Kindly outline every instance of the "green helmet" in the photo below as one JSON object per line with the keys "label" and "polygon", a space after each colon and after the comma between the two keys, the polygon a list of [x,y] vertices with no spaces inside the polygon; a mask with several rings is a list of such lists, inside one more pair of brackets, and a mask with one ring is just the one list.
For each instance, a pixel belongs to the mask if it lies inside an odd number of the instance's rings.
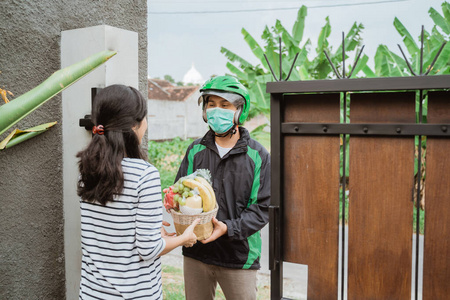
{"label": "green helmet", "polygon": [[206,101],[208,95],[215,95],[225,99],[234,105],[237,109],[234,121],[236,125],[242,125],[248,116],[250,107],[250,96],[247,88],[240,83],[237,78],[230,76],[218,76],[210,79],[204,83],[200,90],[200,96],[198,101],[199,105],[203,103],[203,118],[205,122],[207,122],[206,113]]}

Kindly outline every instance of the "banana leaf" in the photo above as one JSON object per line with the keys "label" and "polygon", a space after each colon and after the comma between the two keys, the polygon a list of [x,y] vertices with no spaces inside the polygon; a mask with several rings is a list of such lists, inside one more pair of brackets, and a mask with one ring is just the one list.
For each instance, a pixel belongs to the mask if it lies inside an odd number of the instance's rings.
{"label": "banana leaf", "polygon": [[0,106],[0,135],[51,98],[100,65],[116,54],[118,52],[112,51],[103,51],[89,57],[86,59],[65,68],[57,71],[39,85],[26,93],[18,97],[14,100]]}
{"label": "banana leaf", "polygon": [[436,26],[440,27],[444,33],[448,34],[446,35],[450,34],[450,23],[449,25],[450,20],[447,21],[442,15],[433,8],[430,8],[429,11],[428,10],[430,16],[434,22]]}
{"label": "banana leaf", "polygon": [[301,65],[298,70],[298,73],[302,81],[303,80],[311,80],[311,74],[309,73],[307,68],[303,65]]}
{"label": "banana leaf", "polygon": [[363,73],[367,76],[365,77],[372,78],[377,77],[377,76],[373,70],[367,65],[365,65],[362,69]]}
{"label": "banana leaf", "polygon": [[419,52],[419,48],[417,45],[409,32],[396,16],[393,22],[394,26],[403,39],[403,41],[408,51],[411,56]]}
{"label": "banana leaf", "polygon": [[248,75],[244,72],[242,71],[237,67],[229,62],[227,62],[226,65],[227,68],[241,80],[249,81],[248,80]]}
{"label": "banana leaf", "polygon": [[277,35],[282,37],[282,40],[285,45],[286,51],[287,49],[290,53],[292,47],[292,51],[297,50],[296,52],[298,52],[298,44],[291,35],[281,23],[278,19],[274,27],[275,32]]}
{"label": "banana leaf", "polygon": [[16,145],[42,133],[46,131],[51,127],[55,125],[58,122],[54,121],[56,122],[52,122],[44,124],[39,125],[25,130],[21,130],[17,129],[13,130],[0,144],[0,150],[3,150],[7,148],[10,148]]}
{"label": "banana leaf", "polygon": [[257,75],[255,79],[258,83],[264,83],[264,84],[268,82],[272,79],[272,76],[269,74],[264,74],[260,75]]}
{"label": "banana leaf", "polygon": [[450,58],[450,42],[447,42],[439,56],[433,68],[432,74],[449,74]]}
{"label": "banana leaf", "polygon": [[[362,71],[365,66],[366,66],[369,59],[369,57],[368,56],[364,54],[359,60],[354,68],[352,75],[351,73],[351,78],[355,78],[360,71]],[[353,66],[349,66],[349,73],[350,71]]]}
{"label": "banana leaf", "polygon": [[296,47],[297,45],[298,47],[303,37],[304,29],[305,25],[305,21],[307,14],[307,10],[306,6],[302,5],[298,12],[296,21],[295,22],[292,29],[292,36],[293,38],[297,43]]}
{"label": "banana leaf", "polygon": [[262,49],[253,37],[243,28],[242,28],[241,32],[243,35],[245,40],[249,46],[251,50],[254,54],[261,62],[263,66],[267,69],[269,69],[264,57],[264,53]]}
{"label": "banana leaf", "polygon": [[265,91],[266,89],[266,85],[265,83],[261,83],[256,81],[252,86],[250,90],[251,93],[253,94],[251,98],[251,102],[252,104],[257,106],[256,108],[262,112],[266,113],[271,111],[270,110],[270,100],[268,95]]}
{"label": "banana leaf", "polygon": [[228,49],[222,46],[220,52],[224,54],[231,62],[239,62],[240,66],[240,68],[248,67],[252,68],[253,66],[253,65],[238,55]]}
{"label": "banana leaf", "polygon": [[404,60],[400,57],[394,53],[389,50],[387,46],[383,45],[379,45],[376,52],[375,57],[375,63],[376,75],[384,77],[399,77],[409,75],[405,72],[406,68],[406,64]]}
{"label": "banana leaf", "polygon": [[[276,46],[277,50],[279,45],[278,40],[278,35],[276,35],[273,33],[272,32],[268,26],[266,25],[263,32],[261,36],[261,39],[265,41],[266,46],[263,48],[265,48],[265,52],[269,52],[274,50]],[[273,30],[276,30],[274,29],[276,28],[272,27]],[[279,20],[276,21],[279,22]]]}
{"label": "banana leaf", "polygon": [[326,79],[331,71],[331,67],[323,51],[326,50],[329,52],[329,47],[328,38],[331,32],[331,27],[329,21],[329,17],[326,17],[326,24],[322,28],[319,35],[316,51],[317,55],[313,61],[312,68],[313,72],[312,77],[316,79]]}
{"label": "banana leaf", "polygon": [[324,53],[322,52],[327,49],[328,49],[329,44],[328,42],[328,38],[331,32],[331,28],[329,20],[329,17],[326,17],[326,23],[322,28],[320,32],[319,37],[317,42],[317,46],[316,51],[320,57],[321,56],[324,57]]}
{"label": "banana leaf", "polygon": [[261,143],[270,153],[270,133],[264,130],[269,124],[266,123],[257,127],[250,132],[250,136],[254,139]]}

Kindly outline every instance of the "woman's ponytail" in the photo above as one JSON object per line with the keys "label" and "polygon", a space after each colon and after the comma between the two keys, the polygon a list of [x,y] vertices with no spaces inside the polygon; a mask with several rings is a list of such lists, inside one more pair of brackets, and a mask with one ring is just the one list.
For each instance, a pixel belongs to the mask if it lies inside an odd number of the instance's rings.
{"label": "woman's ponytail", "polygon": [[141,151],[138,138],[132,128],[138,126],[147,113],[145,100],[141,93],[134,88],[121,85],[113,85],[103,89],[95,98],[93,110],[93,121],[95,125],[93,129],[93,136],[88,146],[77,154],[80,174],[76,193],[85,201],[92,202],[96,201],[104,205],[109,201],[113,201],[114,196],[122,192],[124,180],[121,163],[124,157],[145,159],[145,154]]}

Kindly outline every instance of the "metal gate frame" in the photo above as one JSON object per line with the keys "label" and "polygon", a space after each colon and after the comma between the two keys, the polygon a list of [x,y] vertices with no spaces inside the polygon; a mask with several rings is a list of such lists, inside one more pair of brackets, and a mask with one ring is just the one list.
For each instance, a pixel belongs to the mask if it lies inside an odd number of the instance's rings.
{"label": "metal gate frame", "polygon": [[[333,136],[344,135],[344,141],[347,135],[358,136],[420,136],[428,136],[450,138],[450,124],[422,124],[420,119],[419,123],[377,124],[358,124],[342,122],[338,123],[300,123],[284,122],[282,115],[285,96],[293,94],[311,94],[334,93],[387,91],[407,91],[419,93],[422,100],[423,91],[444,90],[450,88],[450,75],[433,76],[400,77],[390,78],[371,78],[351,79],[304,81],[289,82],[285,81],[267,83],[267,92],[270,93],[271,105],[271,199],[269,229],[269,268],[271,272],[271,299],[283,299],[283,246],[283,242],[286,237],[283,234],[283,185],[284,163],[283,156],[284,150],[283,137],[293,135],[310,135]],[[342,261],[342,276],[341,299],[344,299],[344,261]],[[416,299],[417,297],[418,255],[416,255]],[[345,226],[342,226],[342,240],[345,241]],[[345,256],[344,251],[345,246],[343,241],[342,246],[342,260]],[[343,193],[345,193],[345,173],[343,179]],[[416,243],[416,253],[418,253],[418,237]],[[420,116],[422,111],[422,101],[420,101]],[[419,153],[419,169],[421,165],[421,157]]]}

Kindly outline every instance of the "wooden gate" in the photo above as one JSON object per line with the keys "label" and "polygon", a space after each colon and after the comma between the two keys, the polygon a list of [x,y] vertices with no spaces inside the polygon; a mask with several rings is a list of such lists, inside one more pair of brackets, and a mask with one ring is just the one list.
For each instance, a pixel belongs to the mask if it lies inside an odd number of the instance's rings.
{"label": "wooden gate", "polygon": [[[270,211],[270,233],[269,266],[271,270],[271,299],[283,299],[283,262],[308,265],[307,299],[411,299],[413,290],[417,299],[419,266],[423,266],[422,299],[448,299],[450,295],[450,94],[450,76],[325,80],[302,82],[272,82],[267,84],[267,90],[271,95],[272,197]],[[423,261],[419,261],[419,234],[413,244],[413,226],[419,226],[413,215],[420,211],[414,204],[414,196],[419,188],[415,182],[415,138],[420,140],[426,136],[426,204]],[[340,208],[339,199],[344,197],[348,186],[348,245],[345,244],[346,226],[339,226],[345,219],[339,217],[341,209],[345,216],[345,204]],[[422,124],[416,114],[416,99],[427,99],[427,124]],[[349,100],[350,121],[340,115]],[[349,174],[340,174],[340,165],[345,164],[348,156]],[[341,157],[340,148],[349,138],[349,151]],[[417,174],[421,174],[422,162],[419,155]],[[339,252],[344,253],[348,250],[348,261]],[[348,275],[344,278],[344,267],[348,267]],[[344,279],[338,284],[339,274]],[[339,233],[340,229],[342,238],[340,247]],[[420,103],[419,108],[422,114],[423,108]]]}

